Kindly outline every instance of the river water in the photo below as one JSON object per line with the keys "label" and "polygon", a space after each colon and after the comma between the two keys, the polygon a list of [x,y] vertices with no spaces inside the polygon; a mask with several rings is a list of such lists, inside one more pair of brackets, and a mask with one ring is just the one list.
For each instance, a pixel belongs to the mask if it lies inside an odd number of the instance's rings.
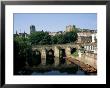
{"label": "river water", "polygon": [[48,63],[44,66],[40,64],[41,65],[37,65],[36,66],[37,62],[40,62],[35,60],[39,60],[37,59],[42,60],[38,58],[36,59],[35,57],[34,63],[35,67],[34,68],[32,64],[32,66],[28,66],[21,70],[16,73],[19,75],[96,75],[96,73],[89,73],[84,71],[80,68],[81,67],[77,65],[72,63],[72,64],[67,65],[65,61],[65,59],[61,59],[60,61],[60,65],[56,67],[54,64],[54,60],[50,58],[51,59],[47,58],[49,59],[45,59],[48,61],[45,63]]}
{"label": "river water", "polygon": [[32,69],[27,69],[21,70],[17,73],[20,75],[96,75],[96,73],[90,73],[83,71],[80,67],[76,65],[77,66],[71,67],[64,67],[58,68],[60,67],[54,68],[49,67],[51,68],[48,67],[43,67],[43,69],[39,67],[38,69],[34,68],[35,69],[30,68]]}
{"label": "river water", "polygon": [[85,75],[85,72],[84,72],[80,70],[75,73],[71,74],[67,73],[69,72],[65,72],[61,73],[60,71],[52,71],[41,73],[35,72],[37,71],[32,72],[31,76],[32,75]]}

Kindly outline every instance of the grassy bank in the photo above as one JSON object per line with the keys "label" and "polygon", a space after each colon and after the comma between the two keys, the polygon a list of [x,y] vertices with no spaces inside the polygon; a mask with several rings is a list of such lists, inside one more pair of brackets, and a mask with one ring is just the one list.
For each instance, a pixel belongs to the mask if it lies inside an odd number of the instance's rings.
{"label": "grassy bank", "polygon": [[78,57],[78,50],[77,50],[73,53],[71,54],[75,57]]}

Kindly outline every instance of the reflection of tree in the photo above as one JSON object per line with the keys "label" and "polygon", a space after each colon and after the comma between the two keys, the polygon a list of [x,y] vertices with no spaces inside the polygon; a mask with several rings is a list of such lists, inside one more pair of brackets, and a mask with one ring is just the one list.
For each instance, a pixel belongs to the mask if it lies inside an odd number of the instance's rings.
{"label": "reflection of tree", "polygon": [[39,65],[41,62],[41,55],[39,51],[33,51],[32,54],[32,64],[35,66]]}
{"label": "reflection of tree", "polygon": [[14,41],[14,71],[15,73],[22,68],[25,64],[25,59],[23,53],[23,52],[20,48],[20,46],[18,42],[16,41]]}
{"label": "reflection of tree", "polygon": [[68,67],[58,70],[62,73],[67,72],[69,74],[75,74],[78,70],[78,66],[77,65],[73,67]]}
{"label": "reflection of tree", "polygon": [[47,50],[46,59],[46,64],[48,65],[49,64],[53,64],[54,62],[54,52],[51,48],[48,52]]}
{"label": "reflection of tree", "polygon": [[65,64],[65,58],[63,57],[66,57],[65,49],[60,49],[59,54],[60,52],[60,59],[59,57],[60,63],[61,64]]}

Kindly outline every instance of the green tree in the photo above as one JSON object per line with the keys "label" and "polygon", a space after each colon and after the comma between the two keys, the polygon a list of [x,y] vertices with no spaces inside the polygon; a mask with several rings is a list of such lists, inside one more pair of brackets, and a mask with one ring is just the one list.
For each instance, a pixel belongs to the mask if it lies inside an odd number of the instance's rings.
{"label": "green tree", "polygon": [[51,44],[52,43],[51,38],[51,36],[47,33],[49,32],[45,32],[45,33],[42,39],[39,43],[40,44]]}
{"label": "green tree", "polygon": [[51,44],[51,36],[47,33],[49,32],[45,32],[41,31],[42,32],[35,32],[31,34],[30,33],[29,39],[32,45],[45,44]]}
{"label": "green tree", "polygon": [[58,42],[56,43],[60,44],[64,44],[65,43],[65,39],[63,34],[58,34],[60,35],[57,35]]}
{"label": "green tree", "polygon": [[52,44],[57,44],[58,40],[58,37],[56,36],[52,36],[51,39]]}
{"label": "green tree", "polygon": [[65,42],[68,43],[75,42],[77,39],[77,32],[73,31],[69,32],[67,32],[64,34]]}
{"label": "green tree", "polygon": [[31,51],[31,45],[30,47],[29,42],[27,38],[23,37],[16,36],[15,38],[14,36],[14,73],[17,74],[18,74],[18,71],[24,69],[22,68],[26,65],[26,61],[28,57],[29,59],[29,53],[28,53],[30,49]]}

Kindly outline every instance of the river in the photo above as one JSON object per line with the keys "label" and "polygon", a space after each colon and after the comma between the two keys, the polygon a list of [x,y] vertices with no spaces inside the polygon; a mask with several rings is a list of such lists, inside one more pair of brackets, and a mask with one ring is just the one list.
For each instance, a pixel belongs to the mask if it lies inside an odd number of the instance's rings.
{"label": "river", "polygon": [[47,76],[52,75],[96,75],[96,73],[90,73],[83,71],[80,67],[76,65],[72,65],[68,66],[62,65],[58,67],[56,67],[49,65],[51,66],[40,66],[32,68],[33,67],[29,67],[25,69],[19,71],[18,74],[19,75],[49,75]]}
{"label": "river", "polygon": [[[66,63],[64,58],[60,58],[60,64],[57,66],[54,65],[54,60],[51,56],[47,56],[50,57],[46,59],[46,65],[42,65],[40,60],[42,59],[40,58],[35,57],[35,59],[33,59],[34,63],[33,64],[31,60],[30,65],[26,66],[22,69],[20,69],[17,73],[17,75],[96,75],[96,73],[89,73],[84,71],[77,65],[73,63],[68,65]],[[29,61],[28,62],[29,64]]]}

